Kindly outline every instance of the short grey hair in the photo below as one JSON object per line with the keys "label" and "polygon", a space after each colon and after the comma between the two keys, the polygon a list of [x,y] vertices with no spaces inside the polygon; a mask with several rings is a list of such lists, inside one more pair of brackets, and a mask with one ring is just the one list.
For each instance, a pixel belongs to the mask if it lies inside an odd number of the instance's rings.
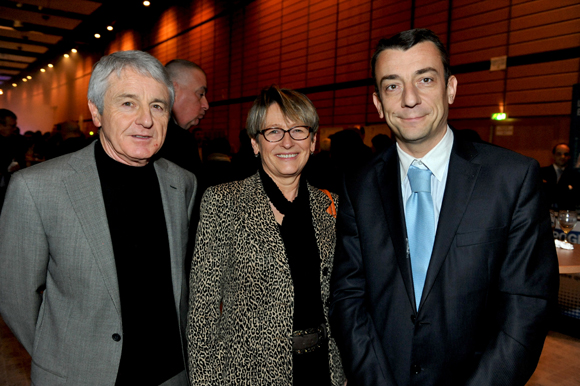
{"label": "short grey hair", "polygon": [[172,109],[175,95],[173,85],[166,70],[160,62],[154,56],[142,51],[132,50],[130,51],[119,51],[103,57],[93,66],[93,71],[89,83],[87,98],[95,104],[100,114],[103,114],[104,102],[104,97],[109,85],[109,77],[114,71],[119,78],[121,73],[125,68],[129,68],[143,75],[151,77],[164,85],[168,88],[170,99],[169,112]]}
{"label": "short grey hair", "polygon": [[307,96],[299,92],[289,89],[280,89],[277,85],[273,85],[268,88],[263,89],[256,99],[248,114],[246,127],[248,134],[251,138],[255,139],[261,130],[265,129],[266,112],[271,105],[275,103],[279,106],[281,111],[285,118],[290,120],[310,127],[312,131],[312,139],[317,132],[319,125],[319,117],[313,104]]}
{"label": "short grey hair", "polygon": [[197,64],[191,61],[183,59],[174,59],[167,63],[165,66],[171,80],[171,81],[175,82],[180,83],[179,81],[181,78],[184,70],[198,70],[202,72],[206,77],[206,75],[202,68]]}

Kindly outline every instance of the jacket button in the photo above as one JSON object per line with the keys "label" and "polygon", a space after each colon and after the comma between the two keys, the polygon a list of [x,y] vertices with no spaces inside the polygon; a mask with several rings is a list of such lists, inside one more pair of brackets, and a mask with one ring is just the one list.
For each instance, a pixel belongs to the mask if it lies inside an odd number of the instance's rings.
{"label": "jacket button", "polygon": [[121,336],[118,334],[116,333],[112,335],[112,339],[116,342],[119,342],[121,340]]}
{"label": "jacket button", "polygon": [[322,271],[322,275],[325,276],[329,275],[328,274],[328,267],[324,267]]}
{"label": "jacket button", "polygon": [[416,321],[416,317],[413,313],[411,316],[411,320],[414,325]]}
{"label": "jacket button", "polygon": [[412,364],[411,370],[412,374],[414,374],[416,375],[420,373],[421,372],[421,368],[418,364],[414,364],[413,366]]}

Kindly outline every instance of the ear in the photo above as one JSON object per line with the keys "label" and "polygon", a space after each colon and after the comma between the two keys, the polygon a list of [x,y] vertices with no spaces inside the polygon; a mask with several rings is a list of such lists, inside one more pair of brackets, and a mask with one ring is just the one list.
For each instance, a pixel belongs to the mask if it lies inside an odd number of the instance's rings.
{"label": "ear", "polygon": [[310,147],[310,151],[313,152],[315,151],[316,143],[317,139],[317,135],[316,133],[313,137],[312,142]]}
{"label": "ear", "polygon": [[378,112],[380,118],[383,119],[384,119],[384,114],[381,100],[376,92],[374,92],[373,95],[373,102]]}
{"label": "ear", "polygon": [[251,138],[251,142],[253,150],[254,150],[254,154],[256,155],[260,153],[260,147],[258,142],[257,139]]}
{"label": "ear", "polygon": [[447,90],[448,104],[453,104],[456,95],[457,83],[457,79],[456,77],[452,75],[448,80]]}
{"label": "ear", "polygon": [[97,106],[91,101],[89,99],[88,104],[88,106],[90,111],[93,122],[96,127],[100,127],[102,126],[101,119],[101,115],[98,110]]}

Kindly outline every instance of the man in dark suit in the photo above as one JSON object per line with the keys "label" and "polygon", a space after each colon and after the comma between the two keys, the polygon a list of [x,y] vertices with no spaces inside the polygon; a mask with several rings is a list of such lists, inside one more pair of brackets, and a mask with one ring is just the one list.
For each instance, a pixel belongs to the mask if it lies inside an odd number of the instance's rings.
{"label": "man in dark suit", "polygon": [[396,139],[396,145],[376,155],[365,167],[344,180],[338,216],[338,240],[331,286],[331,325],[342,356],[349,385],[524,385],[535,369],[547,331],[548,313],[558,291],[558,267],[547,211],[541,211],[539,168],[535,161],[507,150],[486,144],[467,142],[454,135],[447,123],[448,109],[456,94],[457,79],[450,74],[448,56],[438,37],[429,30],[419,29],[404,32],[380,41],[371,63],[376,87],[373,98],[380,117],[386,120]]}
{"label": "man in dark suit", "polygon": [[198,150],[198,144],[194,135],[190,130],[199,124],[209,108],[207,97],[207,81],[205,73],[198,65],[190,61],[176,58],[165,65],[175,90],[175,101],[172,111],[172,117],[168,125],[166,140],[159,156],[171,161],[193,173],[200,179],[202,165]]}
{"label": "man in dark suit", "polygon": [[543,186],[546,196],[546,200],[551,209],[562,210],[568,209],[574,210],[579,203],[580,187],[580,179],[578,173],[574,168],[570,166],[571,155],[569,146],[563,142],[553,147],[552,151],[554,162],[552,165],[541,168],[540,174],[543,182]]}

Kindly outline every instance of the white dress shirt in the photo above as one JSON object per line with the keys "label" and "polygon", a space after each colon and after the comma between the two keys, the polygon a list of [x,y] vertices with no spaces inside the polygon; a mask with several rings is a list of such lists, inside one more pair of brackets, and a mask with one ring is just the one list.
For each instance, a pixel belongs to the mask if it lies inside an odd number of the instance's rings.
{"label": "white dress shirt", "polygon": [[439,143],[422,158],[417,159],[407,153],[401,149],[398,143],[396,145],[400,162],[401,184],[401,189],[404,209],[406,214],[406,204],[412,193],[412,191],[407,174],[409,168],[411,164],[419,168],[428,169],[434,174],[431,177],[431,191],[434,207],[434,229],[437,230],[437,226],[446,184],[450,156],[454,140],[454,136],[451,129],[447,126],[446,133]]}

